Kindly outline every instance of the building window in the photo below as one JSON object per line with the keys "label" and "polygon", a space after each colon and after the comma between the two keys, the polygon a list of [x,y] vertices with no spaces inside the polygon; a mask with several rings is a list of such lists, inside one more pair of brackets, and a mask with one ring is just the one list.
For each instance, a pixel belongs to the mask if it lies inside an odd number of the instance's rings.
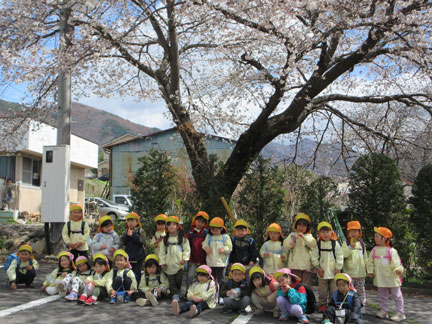
{"label": "building window", "polygon": [[15,182],[15,156],[0,156],[0,178],[4,178],[7,182],[9,179],[13,182]]}
{"label": "building window", "polygon": [[35,186],[40,186],[41,164],[41,160],[37,159],[27,158],[29,157],[23,157],[22,178],[22,182],[26,184],[29,184]]}

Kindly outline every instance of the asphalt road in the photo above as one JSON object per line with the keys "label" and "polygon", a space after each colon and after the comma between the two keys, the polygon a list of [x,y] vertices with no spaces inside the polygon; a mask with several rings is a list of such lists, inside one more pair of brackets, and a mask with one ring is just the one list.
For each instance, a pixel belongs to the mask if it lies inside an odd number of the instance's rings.
{"label": "asphalt road", "polygon": [[[236,314],[221,314],[221,306],[213,310],[207,310],[194,319],[189,319],[187,313],[183,314],[178,317],[172,316],[169,300],[162,301],[157,307],[139,307],[135,303],[110,305],[105,300],[93,306],[85,306],[59,299],[48,303],[28,309],[22,310],[10,315],[0,317],[0,324],[39,323],[49,324],[66,323],[142,323],[169,324],[189,322],[194,323],[224,323],[245,324],[249,316],[236,318]],[[49,297],[44,293],[40,292],[39,289],[46,275],[56,265],[43,263],[35,280],[36,289],[20,288],[13,293],[6,285],[6,275],[4,270],[0,268],[0,312],[37,300]],[[432,324],[432,298],[426,297],[405,296],[406,317],[411,324]],[[388,320],[381,320],[373,315],[377,312],[374,305],[378,304],[376,292],[370,291],[368,295],[369,299],[364,320],[364,324],[381,323],[392,323]],[[269,313],[262,316],[250,318],[247,323],[255,324],[280,323],[279,319],[273,319]],[[321,323],[321,314],[314,313],[311,317],[311,323]],[[390,310],[394,310],[394,303],[390,301]],[[294,319],[287,323],[297,323]]]}

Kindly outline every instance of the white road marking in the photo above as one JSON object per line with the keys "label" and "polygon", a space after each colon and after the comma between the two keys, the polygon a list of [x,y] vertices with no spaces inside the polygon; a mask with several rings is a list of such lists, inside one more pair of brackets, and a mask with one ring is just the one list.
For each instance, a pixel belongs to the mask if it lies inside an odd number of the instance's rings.
{"label": "white road marking", "polygon": [[252,318],[253,314],[251,313],[247,315],[240,315],[230,324],[245,324]]}
{"label": "white road marking", "polygon": [[24,304],[14,307],[0,311],[0,317],[2,317],[10,315],[19,311],[39,306],[56,300],[60,298],[59,295],[56,295],[52,296],[40,299]]}
{"label": "white road marking", "polygon": [[0,268],[4,268],[4,265],[0,265]]}

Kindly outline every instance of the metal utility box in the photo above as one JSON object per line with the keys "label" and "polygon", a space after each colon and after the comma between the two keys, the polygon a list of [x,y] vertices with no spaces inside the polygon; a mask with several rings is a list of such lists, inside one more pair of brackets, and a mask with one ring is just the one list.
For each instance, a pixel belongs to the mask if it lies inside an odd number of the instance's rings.
{"label": "metal utility box", "polygon": [[67,221],[69,214],[69,199],[70,177],[70,145],[59,145],[57,146],[44,146],[43,149],[42,174],[42,199],[41,218],[42,222],[63,222]]}

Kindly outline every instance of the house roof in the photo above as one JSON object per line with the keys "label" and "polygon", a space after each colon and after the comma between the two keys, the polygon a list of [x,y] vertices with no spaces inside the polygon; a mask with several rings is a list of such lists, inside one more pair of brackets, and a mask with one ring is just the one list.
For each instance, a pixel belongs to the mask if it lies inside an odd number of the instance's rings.
{"label": "house roof", "polygon": [[[162,134],[174,131],[178,131],[178,127],[174,127],[156,132],[142,136],[137,136],[137,137],[130,140],[120,142],[109,145],[110,143],[105,144],[103,147],[104,149],[108,149],[113,147],[116,146],[133,142],[137,140],[140,140],[152,137],[158,136]],[[206,135],[206,136],[228,141],[233,142],[235,142],[235,140],[215,135]]]}

